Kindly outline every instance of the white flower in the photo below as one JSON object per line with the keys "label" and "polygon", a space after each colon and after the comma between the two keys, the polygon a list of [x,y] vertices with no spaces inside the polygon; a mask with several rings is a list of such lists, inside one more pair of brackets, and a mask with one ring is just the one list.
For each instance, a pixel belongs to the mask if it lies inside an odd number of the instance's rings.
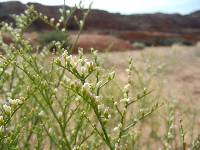
{"label": "white flower", "polygon": [[108,80],[112,80],[114,78],[115,74],[114,70],[113,72],[109,73],[108,76]]}
{"label": "white flower", "polygon": [[102,100],[102,96],[95,96],[95,100],[98,102]]}
{"label": "white flower", "polygon": [[83,54],[83,48],[80,48],[80,46],[78,49],[78,53],[81,57]]}
{"label": "white flower", "polygon": [[64,50],[63,54],[64,56],[68,56],[68,51],[66,50]]}
{"label": "white flower", "polygon": [[25,14],[28,14],[30,12],[27,10],[26,9]]}
{"label": "white flower", "polygon": [[104,113],[108,113],[109,109],[109,107],[106,107],[104,111]]}
{"label": "white flower", "polygon": [[53,131],[53,129],[51,128],[49,128],[48,132],[51,134]]}
{"label": "white flower", "polygon": [[99,81],[96,85],[97,89],[98,88],[102,85],[102,81]]}
{"label": "white flower", "polygon": [[73,57],[74,56],[70,55],[66,57],[66,62],[69,63],[71,62],[73,66]]}
{"label": "white flower", "polygon": [[86,83],[88,82],[84,83],[83,88],[82,86],[83,90],[88,91],[89,91],[91,87],[90,83]]}
{"label": "white flower", "polygon": [[75,101],[80,101],[81,99],[81,97],[79,96],[75,98]]}
{"label": "white flower", "polygon": [[58,118],[60,118],[64,115],[63,114],[62,112],[58,112],[57,116],[58,114]]}
{"label": "white flower", "polygon": [[41,117],[43,117],[45,115],[44,111],[41,111],[38,115]]}
{"label": "white flower", "polygon": [[80,73],[83,74],[87,73],[87,68],[84,66],[83,65],[80,69]]}
{"label": "white flower", "polygon": [[46,16],[44,16],[44,19],[47,20],[49,18]]}
{"label": "white flower", "polygon": [[56,25],[57,29],[60,25],[60,23],[57,23]]}
{"label": "white flower", "polygon": [[8,114],[11,114],[11,107],[5,104],[3,106],[4,111]]}
{"label": "white flower", "polygon": [[63,9],[61,7],[59,10],[60,13],[63,13]]}
{"label": "white flower", "polygon": [[58,92],[58,88],[55,88],[54,91],[56,94]]}
{"label": "white flower", "polygon": [[116,102],[114,102],[114,106],[117,106],[118,103]]}
{"label": "white flower", "polygon": [[121,102],[130,102],[131,100],[131,98],[129,96],[128,98],[124,98],[119,101]]}
{"label": "white flower", "polygon": [[113,128],[113,131],[117,131],[119,129],[118,125],[117,127]]}
{"label": "white flower", "polygon": [[14,99],[10,99],[8,100],[10,104],[16,106],[17,105],[17,101]]}
{"label": "white flower", "polygon": [[102,105],[98,105],[98,110],[103,110],[104,108],[104,104],[100,104]]}
{"label": "white flower", "polygon": [[63,80],[67,81],[65,82],[70,82],[71,81],[70,78],[68,78],[65,74],[63,77]]}
{"label": "white flower", "polygon": [[98,51],[96,50],[93,49],[95,48],[91,48],[91,52],[92,52],[94,56],[97,56]]}
{"label": "white flower", "polygon": [[62,32],[65,32],[67,30],[64,28],[62,28]]}
{"label": "white flower", "polygon": [[64,17],[62,15],[59,20],[59,22],[63,22],[64,21]]}
{"label": "white flower", "polygon": [[19,105],[23,103],[21,99],[12,99],[14,100],[10,99],[9,98],[9,103],[14,106],[15,106]]}
{"label": "white flower", "polygon": [[86,62],[87,67],[88,71],[88,72],[92,72],[94,69],[94,63],[92,62]]}
{"label": "white flower", "polygon": [[16,99],[17,103],[18,104],[20,105],[24,102],[20,99]]}
{"label": "white flower", "polygon": [[70,14],[70,10],[67,10],[66,13],[68,16]]}
{"label": "white flower", "polygon": [[79,23],[80,24],[80,28],[82,28],[84,24],[83,20],[80,20]]}
{"label": "white flower", "polygon": [[55,20],[55,18],[51,18],[50,21],[52,24]]}
{"label": "white flower", "polygon": [[124,87],[123,91],[126,92],[128,92],[130,88],[130,84],[126,84]]}

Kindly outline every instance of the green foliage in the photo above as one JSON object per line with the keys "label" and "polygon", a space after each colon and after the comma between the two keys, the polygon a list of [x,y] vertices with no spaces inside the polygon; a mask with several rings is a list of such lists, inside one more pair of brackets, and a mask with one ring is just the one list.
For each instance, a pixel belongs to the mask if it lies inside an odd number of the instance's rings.
{"label": "green foliage", "polygon": [[61,42],[62,44],[62,48],[69,49],[69,48],[71,45],[71,44],[68,34],[66,32],[58,31],[50,31],[48,32],[42,33],[39,37],[38,42],[39,40],[39,44],[42,46],[46,46],[49,45],[51,50],[53,50],[55,43],[56,42]]}
{"label": "green foliage", "polygon": [[190,42],[180,38],[169,38],[171,39],[168,38],[166,39],[158,39],[154,42],[158,45],[165,46],[171,46],[175,44],[177,44],[189,46],[193,45],[192,42]]}
{"label": "green foliage", "polygon": [[145,44],[141,42],[134,42],[133,45],[134,48],[139,49],[144,49],[145,48]]}

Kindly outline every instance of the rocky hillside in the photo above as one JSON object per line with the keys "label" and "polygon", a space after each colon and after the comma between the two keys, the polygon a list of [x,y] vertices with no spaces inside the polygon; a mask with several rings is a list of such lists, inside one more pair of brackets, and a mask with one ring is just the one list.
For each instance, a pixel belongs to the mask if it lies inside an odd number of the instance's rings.
{"label": "rocky hillside", "polygon": [[[192,44],[200,40],[200,10],[187,15],[175,14],[162,14],[164,13],[146,14],[122,15],[118,13],[110,13],[106,11],[93,9],[87,19],[85,29],[87,32],[94,31],[103,34],[115,36],[122,39],[132,42],[136,41],[143,42],[147,45],[167,45],[176,41],[182,41],[188,44]],[[10,15],[13,14],[20,14],[26,9],[26,5],[21,3],[17,1],[13,1],[11,2],[4,2],[0,3],[0,21],[13,22],[13,21]],[[42,5],[38,3],[28,3],[27,5],[34,5],[37,10],[45,14],[50,17],[58,18],[59,16],[58,9],[64,6],[48,6]],[[38,20],[31,26],[30,30],[34,30],[36,31],[50,29],[47,25],[43,23],[39,20]],[[73,19],[71,19],[69,24],[68,29],[75,30],[77,29],[77,25],[75,23]],[[76,13],[77,17],[81,15],[79,9]],[[65,8],[69,10],[69,7]]]}
{"label": "rocky hillside", "polygon": [[[128,15],[115,14],[100,10],[92,10],[87,20],[87,28],[88,30],[92,29],[107,30],[122,30],[141,31],[145,31],[168,32],[177,33],[194,32],[192,33],[200,32],[200,11],[195,12],[188,15],[172,14],[164,14],[160,13],[152,14]],[[11,2],[4,2],[0,3],[0,20],[9,21],[11,21],[11,17],[8,15],[13,14],[19,14],[24,11],[26,7],[25,4],[15,1]],[[44,13],[48,16],[58,18],[58,9],[62,6],[47,6],[36,3],[28,3],[28,5],[32,4],[35,5],[35,8],[40,11]],[[40,22],[37,22],[35,26],[37,30],[38,29],[41,29]],[[73,29],[77,28],[72,24],[71,27]]]}

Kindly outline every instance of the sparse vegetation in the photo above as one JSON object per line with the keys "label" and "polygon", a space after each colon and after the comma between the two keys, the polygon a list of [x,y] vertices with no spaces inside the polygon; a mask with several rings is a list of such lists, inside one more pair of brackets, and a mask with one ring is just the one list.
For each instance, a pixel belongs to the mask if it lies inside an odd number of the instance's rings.
{"label": "sparse vegetation", "polygon": [[69,37],[66,32],[58,31],[51,31],[43,33],[39,36],[39,43],[43,48],[43,46],[47,46],[48,44],[48,46],[52,52],[53,50],[56,47],[54,46],[56,42],[58,42],[62,43],[62,47],[61,48],[69,49],[71,45],[71,43]]}
{"label": "sparse vegetation", "polygon": [[145,44],[141,42],[134,42],[133,45],[134,48],[139,49],[144,49],[145,48]]}

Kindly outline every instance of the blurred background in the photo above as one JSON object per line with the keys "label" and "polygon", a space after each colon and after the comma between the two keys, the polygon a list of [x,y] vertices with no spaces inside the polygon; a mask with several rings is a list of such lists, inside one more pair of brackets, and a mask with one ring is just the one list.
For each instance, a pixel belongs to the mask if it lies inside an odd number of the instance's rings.
{"label": "blurred background", "polygon": [[[145,47],[158,46],[170,46],[174,44],[180,44],[188,46],[191,46],[197,43],[200,39],[200,0],[142,0],[139,1],[135,0],[121,0],[117,1],[113,0],[93,0],[92,9],[86,21],[83,34],[82,34],[78,43],[77,47],[83,47],[84,49],[88,49],[92,47],[99,49],[101,51],[121,51],[139,49],[144,49]],[[13,22],[11,14],[19,14],[23,12],[27,6],[24,5],[34,5],[37,10],[45,14],[49,17],[54,17],[58,22],[59,18],[59,13],[58,9],[63,7],[63,0],[52,1],[44,0],[26,0],[16,1],[0,0],[0,21]],[[39,20],[36,20],[30,27],[27,32],[26,36],[31,39],[33,45],[39,42],[47,41],[55,35],[55,38],[62,38],[61,33],[54,32],[48,35],[43,35],[47,32],[51,32],[51,27]],[[71,40],[74,41],[74,35],[79,29],[79,28],[72,17],[67,27]],[[66,9],[79,4],[81,0],[66,0]],[[81,3],[87,8],[92,1],[90,0],[86,0]],[[81,19],[81,12],[77,11],[76,14],[79,19]],[[9,41],[9,37],[5,37],[5,40]]]}

